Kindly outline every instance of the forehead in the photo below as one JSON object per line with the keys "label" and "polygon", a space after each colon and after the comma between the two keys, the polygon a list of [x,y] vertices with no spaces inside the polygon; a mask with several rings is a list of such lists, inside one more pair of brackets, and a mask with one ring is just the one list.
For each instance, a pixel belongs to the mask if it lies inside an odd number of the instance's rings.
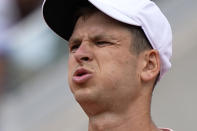
{"label": "forehead", "polygon": [[108,34],[109,35],[113,36],[114,34],[125,35],[129,33],[129,34],[131,33],[127,26],[124,24],[106,15],[99,11],[94,11],[96,12],[89,13],[86,15],[80,16],[77,21],[75,25],[75,27],[72,34],[71,39],[74,36],[86,33],[92,34],[102,34],[103,36]]}

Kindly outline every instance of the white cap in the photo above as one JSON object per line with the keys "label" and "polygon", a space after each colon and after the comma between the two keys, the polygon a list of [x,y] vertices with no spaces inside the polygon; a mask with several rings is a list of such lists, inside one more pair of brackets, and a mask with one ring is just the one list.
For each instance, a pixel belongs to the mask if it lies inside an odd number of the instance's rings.
{"label": "white cap", "polygon": [[[77,3],[90,3],[93,5],[105,14],[121,22],[136,26],[140,26],[143,30],[152,47],[159,51],[161,62],[160,75],[159,79],[170,69],[171,65],[170,59],[172,54],[172,33],[170,25],[168,21],[159,8],[155,3],[149,0],[75,0],[71,1],[61,0],[56,1],[54,0],[46,0],[43,4],[43,15],[49,27],[53,30],[59,35],[65,39],[68,40],[72,32],[75,22],[72,20],[73,16],[73,12],[77,9],[73,7],[86,5]],[[64,25],[68,23],[70,25]]]}

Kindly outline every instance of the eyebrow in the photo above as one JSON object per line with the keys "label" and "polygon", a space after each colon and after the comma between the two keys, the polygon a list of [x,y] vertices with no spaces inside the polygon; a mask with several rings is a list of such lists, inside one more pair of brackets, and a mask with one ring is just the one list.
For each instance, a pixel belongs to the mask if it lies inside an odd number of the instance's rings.
{"label": "eyebrow", "polygon": [[[111,35],[107,35],[104,33],[102,34],[97,34],[99,35],[96,34],[90,37],[90,40],[93,41],[98,41],[104,39],[110,40],[108,39],[113,40],[117,40],[116,37],[115,37]],[[77,37],[74,37],[70,39],[68,44],[71,45],[74,43],[74,44],[77,43],[75,44],[80,43],[81,43],[81,39]]]}
{"label": "eyebrow", "polygon": [[70,40],[69,38],[68,45],[72,45],[73,43],[77,44],[75,43],[80,43],[81,42],[80,38],[71,38]]}
{"label": "eyebrow", "polygon": [[104,34],[98,34],[100,35],[96,35],[91,38],[91,40],[95,40],[96,41],[104,39],[108,39],[113,40],[115,39],[113,36]]}

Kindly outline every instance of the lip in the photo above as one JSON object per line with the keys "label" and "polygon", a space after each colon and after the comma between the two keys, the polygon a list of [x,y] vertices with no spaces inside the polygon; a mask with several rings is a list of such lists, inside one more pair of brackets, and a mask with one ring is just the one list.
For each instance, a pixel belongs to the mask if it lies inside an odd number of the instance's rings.
{"label": "lip", "polygon": [[74,72],[73,77],[72,79],[74,83],[78,84],[82,84],[86,82],[93,76],[92,72],[84,68],[80,68],[78,69]]}

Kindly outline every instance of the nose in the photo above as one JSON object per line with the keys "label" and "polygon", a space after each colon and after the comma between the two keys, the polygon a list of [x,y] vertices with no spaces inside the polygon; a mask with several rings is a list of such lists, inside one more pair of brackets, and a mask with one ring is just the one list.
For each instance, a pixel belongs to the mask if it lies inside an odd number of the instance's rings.
{"label": "nose", "polygon": [[81,43],[81,44],[74,54],[74,56],[77,62],[79,63],[88,62],[92,61],[93,57],[93,51],[90,46],[89,43],[85,42]]}

